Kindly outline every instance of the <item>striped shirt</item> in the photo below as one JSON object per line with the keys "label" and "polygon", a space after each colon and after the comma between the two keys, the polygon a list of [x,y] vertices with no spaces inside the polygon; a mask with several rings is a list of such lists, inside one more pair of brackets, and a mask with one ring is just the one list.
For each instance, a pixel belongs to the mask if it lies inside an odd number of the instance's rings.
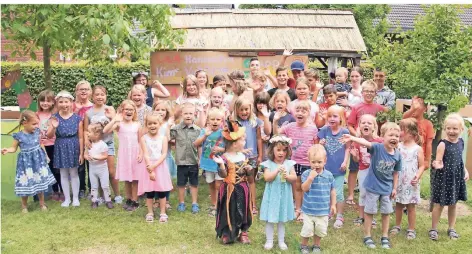
{"label": "striped shirt", "polygon": [[[331,172],[324,169],[320,175],[316,176],[312,183],[308,192],[304,192],[302,207],[302,212],[308,215],[315,216],[325,216],[329,215],[330,211],[330,196],[331,190],[335,188],[334,185],[334,178]],[[301,175],[301,180],[302,184],[307,180],[311,170],[307,170]]]}
{"label": "striped shirt", "polygon": [[318,129],[315,125],[311,124],[305,127],[298,127],[296,122],[293,122],[283,126],[279,131],[279,133],[288,137],[292,139],[291,147],[292,149],[292,155],[291,159],[295,161],[298,164],[306,166],[310,166],[307,156],[308,149],[314,144],[314,140],[317,139]]}

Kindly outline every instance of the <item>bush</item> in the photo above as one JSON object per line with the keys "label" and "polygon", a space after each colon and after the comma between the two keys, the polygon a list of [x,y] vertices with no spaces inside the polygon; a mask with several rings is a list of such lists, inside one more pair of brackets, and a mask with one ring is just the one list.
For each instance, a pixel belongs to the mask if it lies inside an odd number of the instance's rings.
{"label": "bush", "polygon": [[[62,90],[66,90],[72,93],[75,91],[75,87],[78,82],[85,79],[93,85],[98,84],[106,87],[108,94],[108,104],[116,107],[125,99],[132,83],[132,72],[144,71],[149,72],[150,67],[149,62],[124,63],[104,66],[91,66],[84,63],[80,63],[52,64],[51,68],[52,84],[52,89],[56,93]],[[36,99],[38,94],[45,89],[45,85],[43,77],[43,67],[42,63],[34,62],[19,63],[22,75],[31,93],[32,97]],[[2,106],[13,106],[18,105],[16,96],[13,89],[8,89],[2,96]],[[1,78],[18,63],[10,62],[2,62],[1,67]]]}

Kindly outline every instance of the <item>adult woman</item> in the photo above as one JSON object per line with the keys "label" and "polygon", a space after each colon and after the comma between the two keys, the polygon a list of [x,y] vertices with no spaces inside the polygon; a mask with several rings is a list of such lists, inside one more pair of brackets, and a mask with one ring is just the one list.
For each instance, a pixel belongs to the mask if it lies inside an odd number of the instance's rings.
{"label": "adult woman", "polygon": [[170,95],[169,91],[157,80],[154,80],[151,86],[148,86],[148,76],[144,73],[139,73],[133,77],[133,85],[137,84],[141,84],[145,86],[147,94],[146,103],[148,106],[152,107],[154,102],[155,98],[168,98]]}

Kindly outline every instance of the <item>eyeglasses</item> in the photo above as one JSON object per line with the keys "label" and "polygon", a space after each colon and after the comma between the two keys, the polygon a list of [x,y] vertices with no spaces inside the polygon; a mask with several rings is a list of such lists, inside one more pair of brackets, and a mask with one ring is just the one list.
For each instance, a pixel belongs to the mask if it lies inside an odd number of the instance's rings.
{"label": "eyeglasses", "polygon": [[83,91],[88,91],[91,89],[87,88],[79,88],[81,89],[77,89],[82,92]]}

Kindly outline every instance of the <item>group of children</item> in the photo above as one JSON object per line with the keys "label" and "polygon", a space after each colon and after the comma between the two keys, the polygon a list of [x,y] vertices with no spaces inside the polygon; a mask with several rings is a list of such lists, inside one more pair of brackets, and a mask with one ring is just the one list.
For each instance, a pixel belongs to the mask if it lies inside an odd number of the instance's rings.
{"label": "group of children", "polygon": [[[146,222],[154,222],[154,208],[159,208],[159,222],[168,222],[169,194],[173,187],[172,178],[177,176],[178,211],[185,212],[185,191],[189,188],[192,202],[191,213],[199,213],[198,192],[200,169],[209,186],[211,203],[208,214],[216,218],[216,233],[225,245],[236,241],[250,243],[248,231],[258,211],[256,196],[256,181],[263,178],[266,183],[260,207],[260,220],[265,221],[266,242],[263,248],[270,250],[274,245],[274,231],[277,226],[278,246],[282,251],[288,248],[285,242],[285,223],[294,220],[303,222],[300,248],[302,253],[319,252],[321,238],[326,237],[329,219],[334,218],[333,228],[340,229],[344,224],[344,204],[354,205],[354,186],[359,182],[359,216],[353,224],[364,226],[364,245],[375,248],[370,229],[377,224],[372,216],[377,214],[379,201],[382,218],[382,236],[380,240],[382,248],[391,248],[389,236],[400,233],[403,210],[406,206],[408,217],[407,239],[415,239],[415,207],[420,201],[420,180],[423,173],[430,166],[433,134],[432,123],[422,117],[427,107],[421,98],[414,97],[412,107],[398,125],[390,122],[378,123],[375,116],[380,112],[391,110],[391,90],[384,86],[385,72],[376,69],[377,79],[362,82],[362,69],[356,67],[351,70],[351,84],[347,84],[348,72],[344,67],[336,70],[336,84],[321,85],[317,70],[298,71],[293,86],[286,67],[278,67],[275,78],[261,71],[258,59],[251,59],[251,77],[247,81],[241,71],[234,71],[227,76],[217,75],[209,88],[208,76],[203,70],[184,78],[182,85],[183,93],[173,104],[164,99],[170,94],[158,81],[148,85],[147,75],[139,74],[133,78],[134,83],[126,99],[116,109],[106,105],[107,91],[105,87],[82,81],[77,84],[75,96],[63,90],[55,96],[51,91],[42,91],[38,98],[39,109],[36,113],[28,110],[21,112],[20,121],[23,130],[13,135],[13,146],[2,149],[2,154],[15,152],[19,146],[15,192],[22,197],[22,211],[27,213],[27,197],[38,194],[41,210],[47,210],[43,194],[52,185],[53,199],[63,201],[61,207],[79,206],[80,186],[86,182],[79,175],[88,169],[91,207],[96,208],[103,202],[108,209],[114,208],[110,187],[113,191],[115,204],[122,204],[118,182],[124,182],[126,199],[122,206],[129,212],[139,208],[139,197],[146,197]],[[449,206],[449,228],[447,234],[452,240],[460,237],[455,230],[455,203],[467,199],[465,182],[469,177],[462,158],[464,143],[460,136],[465,127],[463,119],[457,114],[450,114],[444,122],[445,139],[441,141],[432,165],[436,172],[432,185],[433,221],[429,235],[432,240],[438,240],[437,224],[443,207]],[[394,212],[392,201],[395,201],[396,224],[389,232],[389,215]],[[348,170],[348,198],[344,200],[345,175]],[[119,143],[116,153],[113,133],[117,133]],[[309,238],[313,238],[313,248],[308,246]],[[299,62],[291,67],[301,68]],[[174,158],[170,151],[175,146]],[[115,153],[118,160],[115,171]]]}

